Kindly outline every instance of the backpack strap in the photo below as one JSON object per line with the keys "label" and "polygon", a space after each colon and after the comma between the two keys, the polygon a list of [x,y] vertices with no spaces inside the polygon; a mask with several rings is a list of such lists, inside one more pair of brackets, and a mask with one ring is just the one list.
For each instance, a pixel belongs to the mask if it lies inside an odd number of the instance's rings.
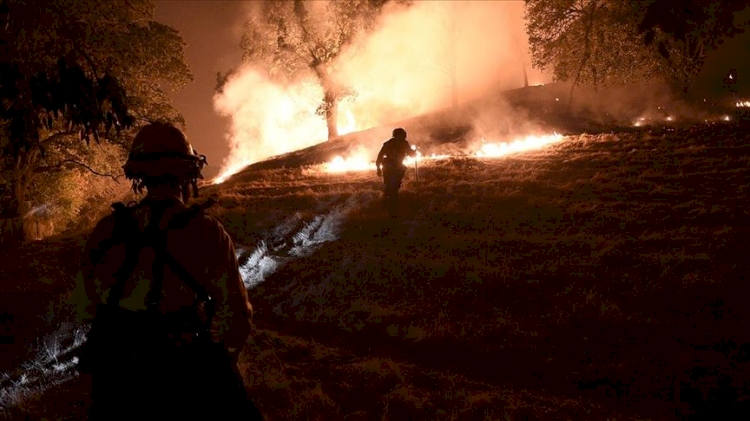
{"label": "backpack strap", "polygon": [[126,206],[121,203],[112,204],[115,227],[112,237],[103,244],[101,255],[114,244],[125,242],[125,260],[115,275],[115,284],[110,291],[107,301],[108,305],[117,306],[124,295],[124,286],[137,265],[141,247],[153,247],[156,252],[156,256],[152,266],[152,284],[147,296],[147,310],[158,312],[161,301],[161,295],[163,288],[164,267],[168,266],[196,295],[194,306],[203,301],[206,318],[206,329],[209,329],[216,311],[216,303],[205,287],[198,282],[174,257],[166,248],[168,231],[177,228],[184,228],[192,219],[202,216],[205,209],[213,205],[216,200],[210,199],[205,203],[191,206],[188,210],[173,216],[164,230],[159,229],[159,224],[170,204],[162,202],[151,202],[152,213],[149,224],[142,235],[138,235],[137,222],[132,213],[137,206]]}
{"label": "backpack strap", "polygon": [[[213,199],[210,199],[202,204],[197,204],[192,206],[186,211],[173,216],[170,220],[166,230],[160,232],[159,241],[154,244],[157,255],[154,265],[154,282],[149,293],[150,298],[149,303],[153,309],[158,309],[161,297],[162,282],[164,265],[169,266],[172,271],[190,288],[194,291],[196,298],[194,305],[203,302],[207,322],[205,326],[209,329],[216,310],[216,302],[204,286],[200,284],[166,248],[166,240],[168,231],[172,229],[183,228],[193,219],[203,216],[205,210],[217,202]],[[156,266],[159,265],[159,272],[157,277]]]}
{"label": "backpack strap", "polygon": [[166,243],[168,230],[161,231],[159,227],[168,205],[156,202],[159,204],[150,206],[152,211],[149,224],[148,224],[144,233],[144,237],[140,247],[152,246],[156,252],[156,254],[152,267],[152,280],[151,287],[148,293],[146,305],[148,310],[156,311],[157,313],[161,302],[161,294],[163,287],[164,268],[165,264],[163,253],[166,249]]}
{"label": "backpack strap", "polygon": [[131,201],[128,205],[119,202],[111,204],[112,214],[114,221],[114,228],[111,236],[100,243],[97,249],[91,251],[90,259],[94,267],[98,265],[111,247],[117,244],[125,242],[132,230],[137,228],[136,221],[131,216],[130,212],[136,203]]}

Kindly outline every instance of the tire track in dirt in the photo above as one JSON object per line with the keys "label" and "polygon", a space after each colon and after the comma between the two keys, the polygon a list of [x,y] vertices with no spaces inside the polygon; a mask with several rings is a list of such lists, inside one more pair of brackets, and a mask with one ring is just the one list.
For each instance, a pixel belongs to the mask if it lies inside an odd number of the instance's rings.
{"label": "tire track in dirt", "polygon": [[246,287],[251,289],[258,285],[290,261],[308,256],[313,253],[325,243],[336,241],[341,234],[342,226],[350,212],[367,206],[375,199],[372,195],[364,194],[357,194],[344,198],[337,198],[323,202],[317,207],[311,216],[306,216],[301,211],[287,217],[263,235],[264,239],[260,241],[252,250],[243,246],[237,248],[237,256],[240,266],[240,271]]}
{"label": "tire track in dirt", "polygon": [[0,373],[0,414],[20,403],[30,395],[42,393],[47,390],[75,378],[78,374],[76,367],[78,360],[74,353],[85,341],[88,327],[65,323],[60,326],[56,332],[41,339],[36,350],[36,356],[20,366],[12,372]]}
{"label": "tire track in dirt", "polygon": [[[293,260],[308,256],[324,244],[338,239],[344,222],[351,211],[366,206],[374,199],[362,193],[345,198],[339,197],[323,201],[315,208],[311,218],[299,211],[289,216],[271,229],[252,251],[240,245],[237,250],[242,278],[248,289],[255,287],[284,265]],[[51,388],[71,380],[78,375],[76,368],[78,360],[74,353],[86,340],[87,326],[74,325],[66,323],[61,325],[56,332],[39,340],[34,358],[22,364],[15,370],[0,374],[0,413],[18,405],[29,396],[42,393]]]}

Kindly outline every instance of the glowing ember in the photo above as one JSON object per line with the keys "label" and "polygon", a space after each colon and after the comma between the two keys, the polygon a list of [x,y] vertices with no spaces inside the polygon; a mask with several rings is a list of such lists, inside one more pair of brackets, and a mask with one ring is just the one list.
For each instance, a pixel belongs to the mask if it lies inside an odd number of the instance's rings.
{"label": "glowing ember", "polygon": [[740,101],[736,103],[736,107],[741,108],[743,108],[750,107],[750,101]]}
{"label": "glowing ember", "polygon": [[645,125],[646,118],[647,117],[639,117],[637,121],[632,124],[636,127],[641,127],[644,123]]}
{"label": "glowing ember", "polygon": [[730,121],[731,119],[731,117],[727,115],[726,114],[723,118],[724,121]]}
{"label": "glowing ember", "polygon": [[515,153],[531,150],[538,149],[557,142],[563,139],[562,135],[555,133],[551,135],[533,136],[528,136],[524,138],[505,143],[486,143],[483,141],[481,149],[474,154],[478,157],[500,157]]}

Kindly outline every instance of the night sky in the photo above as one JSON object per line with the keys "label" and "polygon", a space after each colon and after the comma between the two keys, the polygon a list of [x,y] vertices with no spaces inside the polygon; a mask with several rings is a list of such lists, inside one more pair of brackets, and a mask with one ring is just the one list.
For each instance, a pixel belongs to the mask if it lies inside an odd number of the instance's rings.
{"label": "night sky", "polygon": [[194,147],[198,152],[207,156],[209,165],[204,171],[204,175],[207,179],[217,175],[223,160],[230,150],[225,135],[230,121],[214,112],[212,98],[214,91],[217,70],[223,72],[238,65],[241,61],[240,36],[246,2],[238,1],[196,1],[174,0],[172,1],[156,1],[156,20],[173,27],[179,31],[187,44],[186,55],[194,76],[194,81],[181,90],[171,94],[175,106],[182,114],[186,122],[186,132]]}

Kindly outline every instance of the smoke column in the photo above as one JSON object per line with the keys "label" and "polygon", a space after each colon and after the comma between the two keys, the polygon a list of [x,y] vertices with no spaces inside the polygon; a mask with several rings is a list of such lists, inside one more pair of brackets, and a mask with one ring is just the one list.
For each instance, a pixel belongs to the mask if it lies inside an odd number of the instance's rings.
{"label": "smoke column", "polygon": [[[340,55],[332,70],[338,82],[353,89],[357,95],[339,104],[339,125],[354,123],[353,130],[362,130],[450,106],[453,100],[453,86],[451,74],[455,74],[457,101],[463,102],[481,95],[488,90],[521,88],[524,83],[524,66],[531,85],[550,79],[531,68],[523,19],[524,1],[417,1],[408,6],[388,3],[371,33],[365,34]],[[223,92],[214,97],[215,110],[231,119],[231,131],[227,136],[231,150],[220,171],[226,175],[265,158],[320,143],[326,140],[325,121],[315,111],[323,95],[314,77],[304,78],[289,86],[281,86],[273,82],[252,63],[245,63],[226,84]]]}

